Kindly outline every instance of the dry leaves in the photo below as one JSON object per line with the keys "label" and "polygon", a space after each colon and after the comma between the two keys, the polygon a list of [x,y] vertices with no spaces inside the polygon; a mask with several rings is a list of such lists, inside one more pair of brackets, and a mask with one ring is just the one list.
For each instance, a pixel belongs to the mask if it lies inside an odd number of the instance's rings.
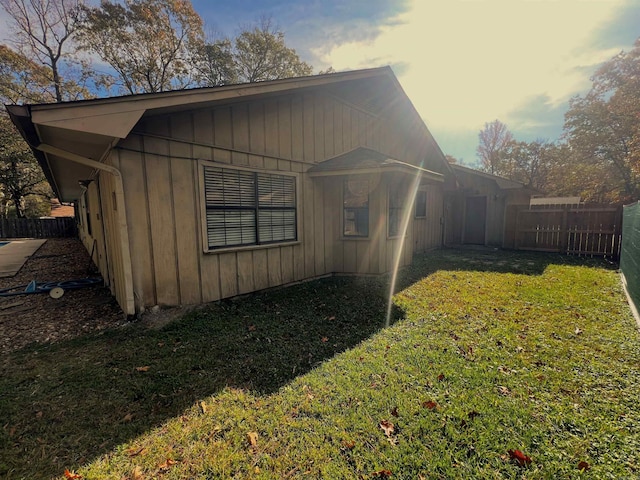
{"label": "dry leaves", "polygon": [[584,462],[586,461],[582,461],[578,463],[578,469],[582,471],[586,471],[590,469],[591,468],[589,464],[590,463]]}
{"label": "dry leaves", "polygon": [[78,474],[73,471],[69,471],[68,469],[65,469],[64,474],[65,478],[69,480],[79,480],[83,478],[82,475]]}
{"label": "dry leaves", "polygon": [[428,409],[431,410],[437,409],[438,405],[435,401],[429,400],[431,401],[426,401],[422,403],[422,405],[423,407]]}
{"label": "dry leaves", "polygon": [[247,435],[247,439],[249,443],[252,448],[256,448],[257,446],[258,438],[258,434],[255,432],[248,432]]}
{"label": "dry leaves", "polygon": [[526,455],[519,450],[508,450],[509,456],[512,462],[519,466],[524,467],[530,465],[532,461],[530,457]]}
{"label": "dry leaves", "polygon": [[136,466],[133,470],[131,474],[131,479],[134,480],[143,480],[144,477],[142,469],[140,466]]}
{"label": "dry leaves", "polygon": [[135,368],[135,370],[138,372],[145,372],[149,371],[150,367],[151,366],[140,366]]}
{"label": "dry leaves", "polygon": [[383,431],[387,437],[390,437],[394,434],[395,430],[395,425],[387,420],[382,420],[379,424],[379,426]]}
{"label": "dry leaves", "polygon": [[207,412],[207,405],[205,401],[200,401],[199,405],[201,410],[203,414],[206,414]]}

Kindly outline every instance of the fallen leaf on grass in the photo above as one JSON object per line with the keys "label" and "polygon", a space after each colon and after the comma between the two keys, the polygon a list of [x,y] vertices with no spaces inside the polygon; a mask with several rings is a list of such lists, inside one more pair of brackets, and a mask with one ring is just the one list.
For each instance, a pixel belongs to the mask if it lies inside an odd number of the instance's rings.
{"label": "fallen leaf on grass", "polygon": [[582,334],[583,332],[580,328],[576,328],[575,330],[575,334],[578,335]]}
{"label": "fallen leaf on grass", "polygon": [[398,410],[396,405],[395,407],[392,408],[391,412],[390,412],[392,416],[396,417],[400,417],[399,416]]}
{"label": "fallen leaf on grass", "polygon": [[71,480],[78,480],[83,478],[82,475],[78,474],[73,471],[69,471],[68,469],[65,469],[64,474],[65,478]]}
{"label": "fallen leaf on grass", "polygon": [[256,330],[256,326],[254,325],[249,325],[248,327],[248,331],[254,331]]}
{"label": "fallen leaf on grass", "polygon": [[335,319],[336,317],[335,316],[331,316],[327,319],[330,321],[336,320]]}
{"label": "fallen leaf on grass", "polygon": [[354,441],[348,441],[344,440],[341,442],[343,449],[350,450],[351,450],[356,447],[354,446],[356,445]]}
{"label": "fallen leaf on grass", "polygon": [[582,471],[586,471],[590,469],[590,464],[584,461],[582,461],[578,463],[578,469]]}
{"label": "fallen leaf on grass", "polygon": [[376,472],[373,472],[372,475],[373,477],[388,478],[392,476],[392,472],[388,470],[384,469]]}
{"label": "fallen leaf on grass", "polygon": [[133,470],[131,474],[131,479],[134,480],[143,480],[143,478],[144,478],[142,469],[140,466],[136,466]]}
{"label": "fallen leaf on grass", "polygon": [[441,382],[444,381],[445,377],[444,374],[439,374],[437,378],[437,380]]}
{"label": "fallen leaf on grass", "polygon": [[324,343],[328,342],[329,338],[328,340],[328,337],[322,337],[321,341]]}
{"label": "fallen leaf on grass", "polygon": [[429,400],[431,401],[426,401],[422,403],[422,406],[430,410],[436,409],[438,406],[438,405],[435,401]]}
{"label": "fallen leaf on grass", "polygon": [[175,460],[171,459],[167,459],[167,460],[158,466],[159,469],[165,471],[169,470],[171,467],[177,463],[179,463]]}
{"label": "fallen leaf on grass", "polygon": [[258,435],[256,432],[248,432],[247,435],[247,439],[251,447],[257,447]]}
{"label": "fallen leaf on grass", "polygon": [[507,387],[503,386],[498,386],[498,390],[501,395],[505,396],[509,396],[511,393],[509,389]]}
{"label": "fallen leaf on grass", "polygon": [[138,372],[145,372],[149,371],[150,367],[151,366],[140,366],[135,368],[135,370]]}
{"label": "fallen leaf on grass", "polygon": [[391,437],[393,435],[395,431],[395,427],[393,423],[392,423],[387,420],[382,420],[379,425],[380,427],[384,432],[387,437]]}
{"label": "fallen leaf on grass", "polygon": [[128,413],[122,418],[122,422],[126,423],[131,422],[133,418],[133,414],[129,413]]}
{"label": "fallen leaf on grass", "polygon": [[135,448],[137,447],[132,447],[128,449],[127,448],[126,452],[128,456],[133,457],[137,456],[145,452],[145,448],[143,447]]}
{"label": "fallen leaf on grass", "polygon": [[511,460],[512,461],[519,466],[528,466],[533,461],[530,457],[518,450],[508,450],[508,453]]}
{"label": "fallen leaf on grass", "polygon": [[207,412],[207,405],[205,401],[200,401],[200,408],[203,414],[206,414]]}

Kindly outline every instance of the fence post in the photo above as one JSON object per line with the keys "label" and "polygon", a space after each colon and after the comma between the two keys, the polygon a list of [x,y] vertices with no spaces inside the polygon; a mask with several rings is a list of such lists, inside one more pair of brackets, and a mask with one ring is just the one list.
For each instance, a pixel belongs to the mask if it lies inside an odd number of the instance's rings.
{"label": "fence post", "polygon": [[560,229],[560,236],[559,249],[560,253],[567,253],[568,249],[568,238],[569,234],[567,226],[568,224],[568,211],[570,207],[569,205],[563,205],[563,209],[561,222]]}

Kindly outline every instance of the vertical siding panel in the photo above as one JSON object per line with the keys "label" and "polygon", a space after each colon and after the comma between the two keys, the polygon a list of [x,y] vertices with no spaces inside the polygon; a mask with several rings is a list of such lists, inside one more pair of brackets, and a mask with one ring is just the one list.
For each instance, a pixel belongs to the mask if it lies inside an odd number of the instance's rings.
{"label": "vertical siding panel", "polygon": [[282,274],[281,255],[280,248],[271,248],[267,250],[268,274],[268,281],[270,287],[277,286],[282,284]]}
{"label": "vertical siding panel", "polygon": [[353,149],[352,138],[351,109],[346,105],[342,103],[342,123],[343,139],[342,141],[344,150],[347,151]]}
{"label": "vertical siding panel", "polygon": [[[147,154],[145,158],[147,185],[151,186],[148,191],[149,211],[149,216],[153,249],[156,291],[158,304],[165,305],[177,305],[179,301],[179,287],[177,275],[175,236],[176,228],[173,217],[172,208],[172,196],[170,180],[170,165],[167,157],[161,157],[157,155]],[[167,141],[150,138],[146,138],[145,143],[145,148],[153,152],[168,151]]]}
{"label": "vertical siding panel", "polygon": [[[178,274],[181,298],[181,304],[195,304],[202,302],[198,259],[199,255],[197,238],[199,234],[197,210],[194,201],[193,191],[197,181],[193,176],[192,161],[181,158],[171,158],[171,176],[172,176],[174,211],[174,221],[176,229],[176,242],[178,266]],[[183,137],[193,130],[190,118],[185,118],[181,115],[172,117],[171,131],[172,135]],[[173,142],[170,145],[170,153],[172,157],[191,157],[191,145]]]}
{"label": "vertical siding panel", "polygon": [[232,252],[228,253],[219,254],[220,270],[221,292],[222,298],[232,297],[238,294],[238,277],[236,253]]}
{"label": "vertical siding panel", "polygon": [[[215,143],[212,116],[212,111],[207,109],[208,110],[198,110],[193,113],[193,129],[194,141],[197,143],[202,143],[211,145]],[[213,149],[210,147],[206,147],[198,145],[193,145],[193,157],[199,159],[212,160]]]}
{"label": "vertical siding panel", "polygon": [[343,143],[344,143],[343,110],[343,107],[341,103],[337,102],[334,102],[333,114],[334,130],[334,155],[338,155],[344,152],[345,150]]}
{"label": "vertical siding panel", "polygon": [[324,200],[322,209],[324,220],[324,250],[325,273],[329,273],[334,271],[334,255],[336,239],[335,238],[335,219],[336,215],[334,190],[333,185],[334,180],[331,177],[322,179],[322,186],[324,194]]}
{"label": "vertical siding panel", "polygon": [[269,157],[265,157],[264,160],[264,168],[268,170],[277,171],[278,169],[278,160],[274,158]]}
{"label": "vertical siding panel", "polygon": [[276,101],[270,100],[265,103],[265,138],[266,142],[265,149],[266,155],[277,157],[279,156],[279,138],[278,133],[279,129],[278,120],[278,105]]}
{"label": "vertical siding panel", "polygon": [[344,272],[349,273],[353,273],[357,272],[357,260],[356,262],[357,250],[356,245],[360,241],[347,240],[343,242],[344,244]]}
{"label": "vertical siding panel", "polygon": [[372,240],[366,241],[356,242],[356,254],[357,272],[362,274],[370,272],[370,252]]}
{"label": "vertical siding panel", "polygon": [[261,169],[265,168],[265,164],[264,157],[256,155],[249,155],[248,158],[248,163],[250,167],[259,168]]}
{"label": "vertical siding panel", "polygon": [[290,97],[278,100],[278,124],[279,146],[279,157],[288,159],[292,159],[292,118],[291,101]]}
{"label": "vertical siding panel", "polygon": [[367,128],[368,118],[366,114],[362,112],[355,112],[358,117],[358,145],[364,145],[369,146],[367,140]]}
{"label": "vertical siding panel", "polygon": [[326,159],[335,156],[335,142],[334,137],[342,132],[334,131],[335,126],[334,117],[334,107],[335,101],[330,98],[325,98],[324,102],[324,155]]}
{"label": "vertical siding panel", "polygon": [[202,254],[201,259],[202,296],[203,298],[203,302],[209,302],[218,300],[221,298],[220,271],[218,255],[210,254]]}
{"label": "vertical siding panel", "polygon": [[360,145],[359,138],[359,115],[358,111],[357,111],[352,108],[350,108],[351,141],[351,145],[352,149],[353,149]]}
{"label": "vertical siding panel", "polygon": [[238,293],[240,294],[249,293],[255,290],[254,286],[253,271],[253,256],[251,251],[239,251],[237,254],[238,287]]}
{"label": "vertical siding panel", "polygon": [[267,252],[265,249],[253,250],[253,260],[254,276],[255,290],[261,290],[269,287],[269,277],[267,257]]}
{"label": "vertical siding panel", "polygon": [[281,257],[282,283],[286,284],[290,283],[294,281],[294,246],[286,246],[281,248]]}
{"label": "vertical siding panel", "polygon": [[311,95],[304,95],[303,100],[303,158],[306,163],[314,163],[316,160],[314,142],[315,144],[314,111],[314,97]]}
{"label": "vertical siding panel", "polygon": [[[244,151],[250,151],[250,118],[246,104],[241,104],[233,107],[232,110],[232,136],[233,148]],[[231,155],[231,163],[235,165],[244,166],[248,166],[248,158],[247,154],[233,151]]]}
{"label": "vertical siding panel", "polygon": [[316,213],[314,210],[314,181],[305,174],[302,181],[303,189],[303,210],[302,214],[303,222],[303,239],[305,262],[305,278],[310,278],[315,276],[315,256],[314,217]]}
{"label": "vertical siding panel", "polygon": [[216,144],[222,147],[231,148],[233,147],[232,116],[232,112],[230,107],[224,107],[222,108],[216,108],[213,112],[213,136]]}
{"label": "vertical siding panel", "polygon": [[324,105],[325,101],[323,97],[316,95],[314,101],[314,124],[315,128],[314,133],[315,140],[314,141],[314,159],[316,163],[326,159],[325,152],[325,145],[324,141],[325,135],[325,130],[326,126],[324,122]]}
{"label": "vertical siding panel", "polygon": [[326,273],[325,262],[325,243],[324,239],[325,231],[325,221],[323,208],[324,204],[323,198],[324,196],[324,192],[322,186],[321,179],[316,179],[314,182],[313,199],[314,221],[314,247],[315,275],[321,275]]}
{"label": "vertical siding panel", "polygon": [[[147,191],[143,166],[143,158],[142,154],[126,151],[118,151],[120,159],[120,169],[123,179],[125,200],[127,209],[127,222],[129,229],[129,239],[132,262],[134,266],[132,270],[136,307],[145,307],[157,304],[154,288],[152,254],[147,196]],[[142,148],[139,136],[128,139],[126,145],[139,152]]]}
{"label": "vertical siding panel", "polygon": [[[250,104],[249,103],[248,123],[249,121],[248,131],[249,135],[247,148],[243,149],[260,154],[264,154],[266,141],[265,138],[265,108],[263,102],[255,102]],[[239,148],[243,148],[238,145],[233,145]],[[234,124],[234,136],[235,134],[235,122]]]}
{"label": "vertical siding panel", "polygon": [[304,137],[303,128],[303,102],[301,96],[296,96],[292,98],[291,109],[291,144],[292,150],[291,154],[293,159],[300,161],[304,159],[304,148],[303,141]]}

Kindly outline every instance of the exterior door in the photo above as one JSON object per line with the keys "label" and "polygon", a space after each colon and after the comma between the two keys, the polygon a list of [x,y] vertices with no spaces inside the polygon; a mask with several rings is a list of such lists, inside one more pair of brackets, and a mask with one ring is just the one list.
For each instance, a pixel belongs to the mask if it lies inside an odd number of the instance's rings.
{"label": "exterior door", "polygon": [[481,245],[485,245],[486,220],[487,200],[486,196],[466,197],[464,241],[465,244]]}

